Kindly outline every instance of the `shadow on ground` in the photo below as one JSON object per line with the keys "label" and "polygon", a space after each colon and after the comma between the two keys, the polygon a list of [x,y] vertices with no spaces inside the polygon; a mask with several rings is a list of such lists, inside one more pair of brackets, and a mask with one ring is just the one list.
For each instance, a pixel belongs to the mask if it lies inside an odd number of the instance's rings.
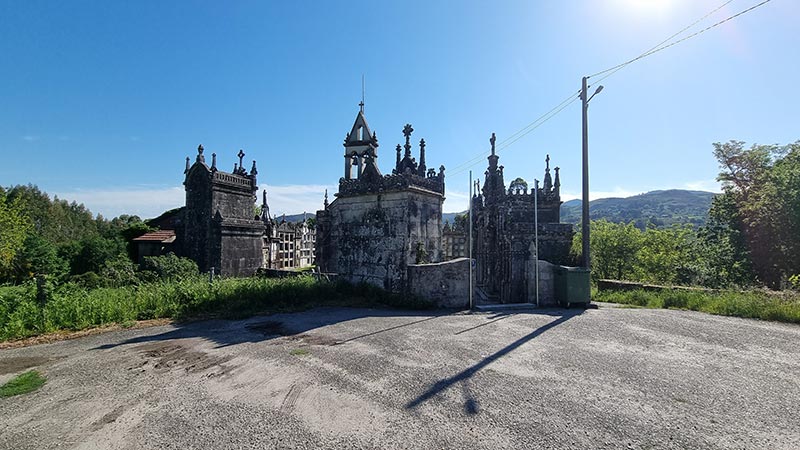
{"label": "shadow on ground", "polygon": [[266,316],[258,316],[243,320],[215,320],[197,321],[173,324],[175,329],[159,334],[138,337],[99,346],[92,350],[111,349],[123,345],[191,338],[201,338],[214,343],[219,348],[246,343],[257,343],[287,336],[302,336],[309,331],[338,323],[370,317],[408,317],[408,322],[390,327],[338,340],[325,340],[320,344],[337,345],[419,323],[462,312],[450,310],[428,311],[417,311],[384,309],[324,307],[300,313],[283,313]]}
{"label": "shadow on ground", "polygon": [[[405,408],[411,410],[457,384],[461,384],[464,397],[464,413],[471,415],[479,414],[479,404],[470,386],[470,380],[476,373],[549,330],[558,326],[572,318],[583,313],[582,309],[572,310],[539,310],[535,314],[555,316],[553,320],[511,343],[473,365],[450,377],[441,380],[433,384],[423,393],[405,405]],[[455,334],[461,334],[496,322],[514,314],[514,312],[500,313],[487,322]]]}
{"label": "shadow on ground", "polygon": [[[300,313],[284,313],[267,316],[259,316],[243,320],[210,320],[175,324],[175,329],[163,333],[138,337],[99,346],[92,350],[112,349],[119,346],[191,338],[200,338],[214,343],[220,348],[246,343],[257,343],[288,336],[301,338],[310,343],[321,345],[339,345],[398,329],[436,320],[446,316],[473,314],[468,311],[441,310],[437,311],[420,311],[356,308],[324,307]],[[498,311],[482,314],[487,321],[453,333],[457,335],[472,332],[481,333],[483,327],[519,314],[531,314],[539,316],[552,316],[553,320],[535,329],[473,365],[449,377],[434,383],[424,392],[406,404],[405,409],[412,410],[455,385],[460,383],[464,398],[464,412],[469,415],[479,414],[480,406],[471,386],[471,379],[476,373],[544,333],[583,313],[582,309],[540,309],[523,311]],[[308,331],[344,322],[373,317],[401,317],[409,319],[400,324],[335,340],[318,334],[306,335]]]}

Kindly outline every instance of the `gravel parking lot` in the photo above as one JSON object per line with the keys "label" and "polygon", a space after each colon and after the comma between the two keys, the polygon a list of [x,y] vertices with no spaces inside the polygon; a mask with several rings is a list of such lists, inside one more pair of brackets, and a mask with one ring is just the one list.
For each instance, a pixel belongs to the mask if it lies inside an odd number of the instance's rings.
{"label": "gravel parking lot", "polygon": [[591,310],[545,310],[521,312],[466,313],[327,308],[300,313],[256,317],[240,321],[207,321],[105,333],[68,341],[0,351],[0,383],[29,368],[37,368],[49,382],[36,392],[0,400],[0,449],[74,448],[78,449],[389,448],[800,448],[800,326],[712,316],[694,312],[634,309],[606,306]]}

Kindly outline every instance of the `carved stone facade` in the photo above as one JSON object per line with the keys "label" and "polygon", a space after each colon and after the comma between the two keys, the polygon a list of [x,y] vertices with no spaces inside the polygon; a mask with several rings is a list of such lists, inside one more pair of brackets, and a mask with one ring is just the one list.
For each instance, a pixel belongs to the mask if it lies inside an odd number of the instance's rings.
{"label": "carved stone facade", "polygon": [[419,140],[419,163],[412,155],[411,135],[414,129],[409,125],[404,126],[405,146],[396,146],[396,162],[391,174],[382,176],[377,164],[378,139],[367,124],[362,108],[344,142],[344,175],[339,182],[339,189],[335,200],[329,204],[326,191],[324,209],[317,212],[317,224],[316,261],[321,271],[336,273],[354,282],[365,281],[396,292],[406,289],[408,265],[441,261],[442,204],[444,200],[444,166],[439,167],[439,171],[427,168],[425,160],[425,140]]}
{"label": "carved stone facade", "polygon": [[216,154],[212,154],[211,167],[206,164],[204,150],[201,144],[194,163],[190,166],[190,159],[186,157],[185,181],[186,203],[179,233],[181,253],[195,261],[202,272],[208,271],[213,267],[217,273],[235,276],[253,275],[262,264],[262,237],[264,230],[264,224],[254,217],[253,210],[257,188],[257,171],[255,160],[249,172],[243,168],[244,151],[239,150],[239,160],[231,174],[216,168]]}
{"label": "carved stone facade", "polygon": [[473,255],[476,260],[476,282],[491,302],[519,303],[532,301],[529,296],[537,254],[535,242],[535,208],[538,203],[538,234],[539,246],[538,259],[557,264],[569,263],[569,253],[574,231],[571,224],[560,224],[560,183],[559,168],[555,167],[555,180],[551,177],[548,154],[543,184],[534,195],[535,186],[531,190],[523,179],[517,177],[506,190],[504,179],[504,167],[498,164],[499,158],[495,153],[495,137],[492,133],[490,155],[483,188],[476,182],[475,194],[472,199],[473,215]]}

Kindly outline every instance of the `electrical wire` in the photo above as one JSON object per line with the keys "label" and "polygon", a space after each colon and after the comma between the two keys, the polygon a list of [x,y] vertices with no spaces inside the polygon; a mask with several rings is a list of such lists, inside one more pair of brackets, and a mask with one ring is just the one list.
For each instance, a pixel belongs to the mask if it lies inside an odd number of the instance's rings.
{"label": "electrical wire", "polygon": [[[751,7],[717,22],[699,31],[675,41],[667,43],[671,40],[684,33],[720,10],[735,0],[728,0],[700,18],[657,44],[636,57],[625,62],[587,76],[587,79],[603,75],[595,84],[606,79],[632,63],[664,50],[695,37],[762,6],[772,0],[765,0]],[[495,152],[506,149],[535,130],[580,98],[575,92],[560,103],[518,131],[509,136],[496,145]],[[455,175],[465,172],[489,154],[485,151],[452,168],[449,175]]]}
{"label": "electrical wire", "polygon": [[728,4],[733,0],[730,0],[694,23],[685,28],[659,44],[653,48],[628,61],[588,76],[589,78],[610,72],[604,79],[623,68],[632,63],[681,43],[708,31],[733,19],[751,11],[770,2],[772,0],[765,0],[757,4],[738,13],[728,17],[692,34],[666,45],[661,45],[687,30]]}

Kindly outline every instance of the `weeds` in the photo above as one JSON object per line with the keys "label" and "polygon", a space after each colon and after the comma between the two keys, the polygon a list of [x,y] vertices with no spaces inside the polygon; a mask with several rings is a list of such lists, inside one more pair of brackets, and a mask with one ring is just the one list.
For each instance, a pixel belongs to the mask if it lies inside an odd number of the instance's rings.
{"label": "weeds", "polygon": [[675,290],[651,291],[636,290],[634,291],[603,291],[596,294],[593,299],[602,302],[608,302],[650,308],[678,309],[704,312],[712,314],[793,323],[800,323],[800,295],[778,295],[756,290],[740,292],[736,291],[717,291],[713,292],[703,291]]}
{"label": "weeds", "polygon": [[47,303],[42,307],[36,300],[36,287],[32,284],[0,287],[0,340],[16,339],[59,330],[79,330],[111,323],[131,324],[135,321],[159,318],[173,318],[180,319],[214,317],[234,319],[247,317],[261,313],[297,311],[319,306],[386,306],[419,309],[432,308],[430,303],[417,298],[391,293],[372,285],[319,281],[310,276],[286,278],[220,278],[210,285],[206,277],[194,276],[187,279],[147,283],[134,286],[89,288],[72,283],[68,283],[49,289]]}
{"label": "weeds", "polygon": [[17,376],[1,386],[0,387],[0,398],[8,397],[28,393],[33,391],[45,384],[46,380],[40,373],[34,370],[30,370]]}

